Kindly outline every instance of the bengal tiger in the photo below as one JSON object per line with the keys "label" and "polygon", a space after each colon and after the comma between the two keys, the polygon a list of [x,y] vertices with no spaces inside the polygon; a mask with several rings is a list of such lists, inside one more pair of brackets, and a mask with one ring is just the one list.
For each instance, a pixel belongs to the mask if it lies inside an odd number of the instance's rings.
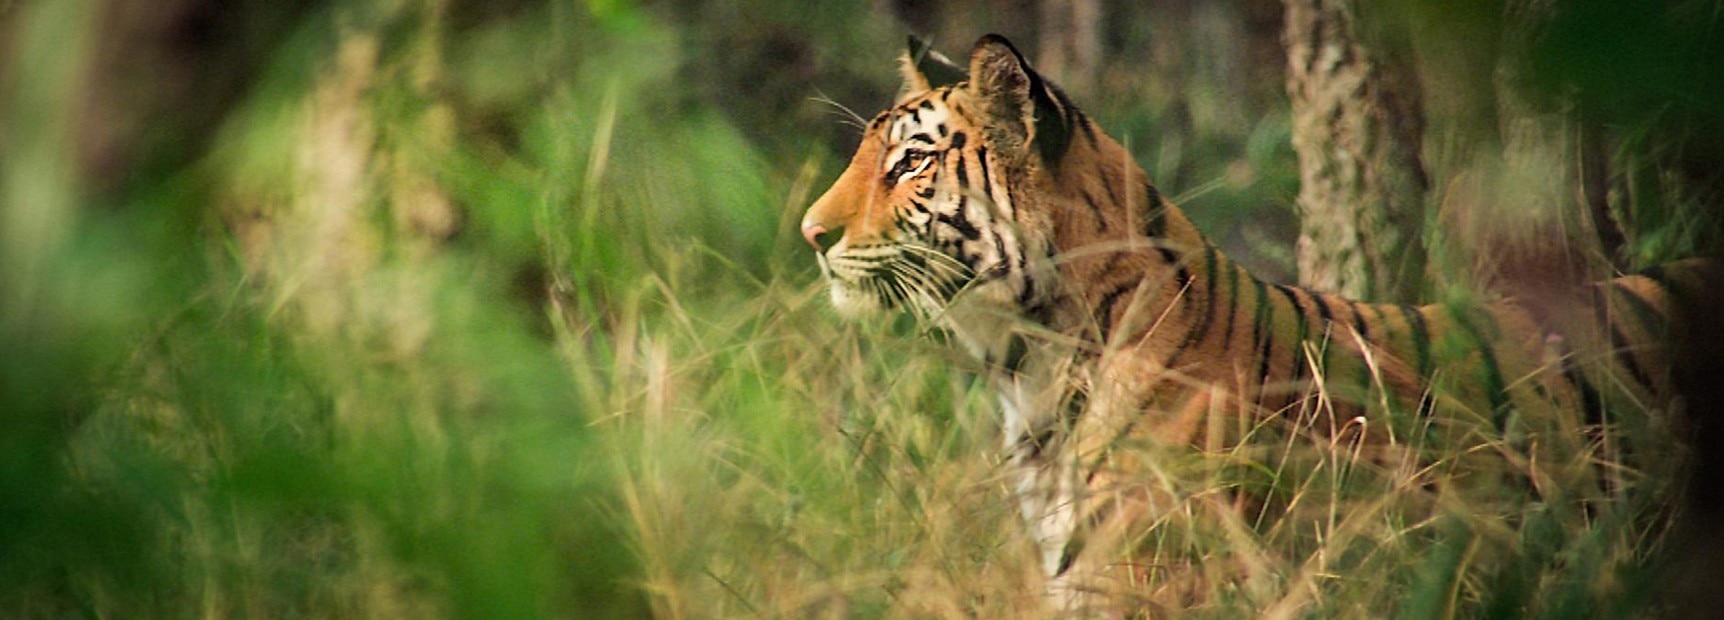
{"label": "bengal tiger", "polygon": [[[799,231],[814,250],[835,308],[852,319],[905,310],[939,326],[984,364],[997,387],[1007,454],[1019,508],[1029,525],[1055,604],[1068,609],[1098,603],[1086,594],[1143,583],[1130,543],[1168,501],[1138,484],[1155,452],[1123,448],[1148,443],[1220,451],[1247,436],[1267,418],[1299,417],[1305,427],[1368,445],[1390,445],[1417,431],[1403,420],[1440,428],[1447,440],[1486,443],[1515,432],[1520,413],[1550,402],[1571,404],[1581,429],[1601,426],[1613,402],[1657,403],[1669,398],[1672,366],[1661,342],[1673,327],[1665,309],[1673,287],[1694,287],[1692,268],[1678,267],[1612,279],[1579,292],[1577,301],[1597,311],[1583,320],[1554,316],[1512,299],[1416,306],[1367,303],[1259,279],[1228,258],[1157,190],[1131,156],[997,34],[976,42],[965,69],[913,39],[900,65],[905,88],[895,104],[868,122],[856,153],[831,187],[806,210]],[[1575,362],[1594,350],[1608,353],[1597,368]],[[1407,417],[1374,420],[1397,409]]]}

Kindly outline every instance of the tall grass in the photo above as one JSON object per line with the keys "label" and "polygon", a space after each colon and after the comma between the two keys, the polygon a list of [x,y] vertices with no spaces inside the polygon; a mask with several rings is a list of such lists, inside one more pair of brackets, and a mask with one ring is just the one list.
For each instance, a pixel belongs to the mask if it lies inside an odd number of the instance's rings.
{"label": "tall grass", "polygon": [[[1037,557],[1011,499],[988,386],[973,363],[906,318],[843,324],[830,314],[794,220],[840,163],[813,142],[773,144],[792,166],[763,153],[728,117],[678,91],[688,39],[628,3],[564,4],[467,24],[440,4],[345,3],[302,23],[193,167],[137,181],[111,200],[83,192],[71,162],[78,52],[91,34],[86,4],[44,1],[17,8],[23,32],[6,96],[0,379],[0,610],[14,616],[607,617],[1047,617]],[[1158,564],[1198,568],[1157,578],[1218,618],[1256,610],[1287,616],[1632,613],[1646,584],[1635,567],[1658,532],[1661,469],[1609,501],[1565,504],[1505,484],[1497,501],[1473,503],[1431,488],[1432,469],[1372,466],[1294,426],[1268,444],[1209,456],[1145,446],[1146,480],[1178,501],[1142,538]],[[1591,476],[1588,446],[1570,446],[1562,462],[1512,461],[1523,479]],[[1285,128],[1270,118],[1251,134],[1252,159],[1269,169]],[[1235,488],[1267,496],[1263,511],[1241,511],[1228,503]],[[1416,460],[1433,468],[1462,458],[1428,451]]]}

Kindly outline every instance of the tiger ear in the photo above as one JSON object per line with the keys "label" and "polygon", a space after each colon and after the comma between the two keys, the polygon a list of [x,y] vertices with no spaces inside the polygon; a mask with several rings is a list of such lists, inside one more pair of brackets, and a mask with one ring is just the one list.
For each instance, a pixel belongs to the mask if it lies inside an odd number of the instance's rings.
{"label": "tiger ear", "polygon": [[990,113],[1003,118],[1021,119],[1028,114],[1031,108],[1030,93],[1032,78],[1027,62],[1008,40],[998,34],[987,34],[977,41],[971,53],[969,73],[974,77],[970,86],[971,93],[981,101]]}
{"label": "tiger ear", "polygon": [[1075,112],[1054,87],[1041,78],[1008,40],[998,34],[988,34],[979,39],[972,51],[970,62],[970,93],[997,128],[995,140],[1020,145],[1033,141],[1038,154],[1048,166],[1057,166],[1069,143],[1070,131]]}
{"label": "tiger ear", "polygon": [[905,81],[900,100],[919,93],[963,81],[967,77],[963,68],[951,62],[947,57],[933,50],[931,43],[913,34],[908,36],[906,53],[900,58],[900,71]]}

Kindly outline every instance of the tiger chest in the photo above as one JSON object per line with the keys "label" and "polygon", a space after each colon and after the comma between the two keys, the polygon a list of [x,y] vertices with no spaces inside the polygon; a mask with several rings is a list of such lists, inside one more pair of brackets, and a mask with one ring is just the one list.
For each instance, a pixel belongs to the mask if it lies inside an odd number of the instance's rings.
{"label": "tiger chest", "polygon": [[[1168,500],[1152,494],[1141,478],[1147,475],[1144,459],[1157,454],[1238,434],[1215,427],[1217,422],[1233,418],[1216,413],[1229,401],[1218,384],[1191,385],[1190,380],[1140,358],[1094,358],[1041,350],[1032,354],[1016,371],[995,375],[1003,444],[1013,495],[1038,549],[1044,570],[1052,578],[1066,573],[1083,545],[1072,542],[1078,537],[1093,543],[1107,536],[1095,530],[1130,524],[1131,518]],[[1110,515],[1103,524],[1096,519],[1101,514]]]}
{"label": "tiger chest", "polygon": [[1051,576],[1061,572],[1063,556],[1076,527],[1081,499],[1081,468],[1075,455],[1066,451],[1067,437],[1058,415],[1052,414],[1059,405],[1057,398],[1050,398],[1042,382],[1020,375],[1002,379],[998,397],[1002,417],[1001,425],[1011,490],[1037,549],[1045,573]]}

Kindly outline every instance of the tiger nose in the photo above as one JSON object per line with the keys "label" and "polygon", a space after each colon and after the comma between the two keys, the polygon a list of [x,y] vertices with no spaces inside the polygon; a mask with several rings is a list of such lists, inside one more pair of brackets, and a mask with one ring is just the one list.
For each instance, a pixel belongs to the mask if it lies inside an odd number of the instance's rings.
{"label": "tiger nose", "polygon": [[823,243],[828,232],[827,228],[819,224],[810,223],[803,226],[801,230],[803,237],[812,248],[818,253],[824,253],[827,248]]}

